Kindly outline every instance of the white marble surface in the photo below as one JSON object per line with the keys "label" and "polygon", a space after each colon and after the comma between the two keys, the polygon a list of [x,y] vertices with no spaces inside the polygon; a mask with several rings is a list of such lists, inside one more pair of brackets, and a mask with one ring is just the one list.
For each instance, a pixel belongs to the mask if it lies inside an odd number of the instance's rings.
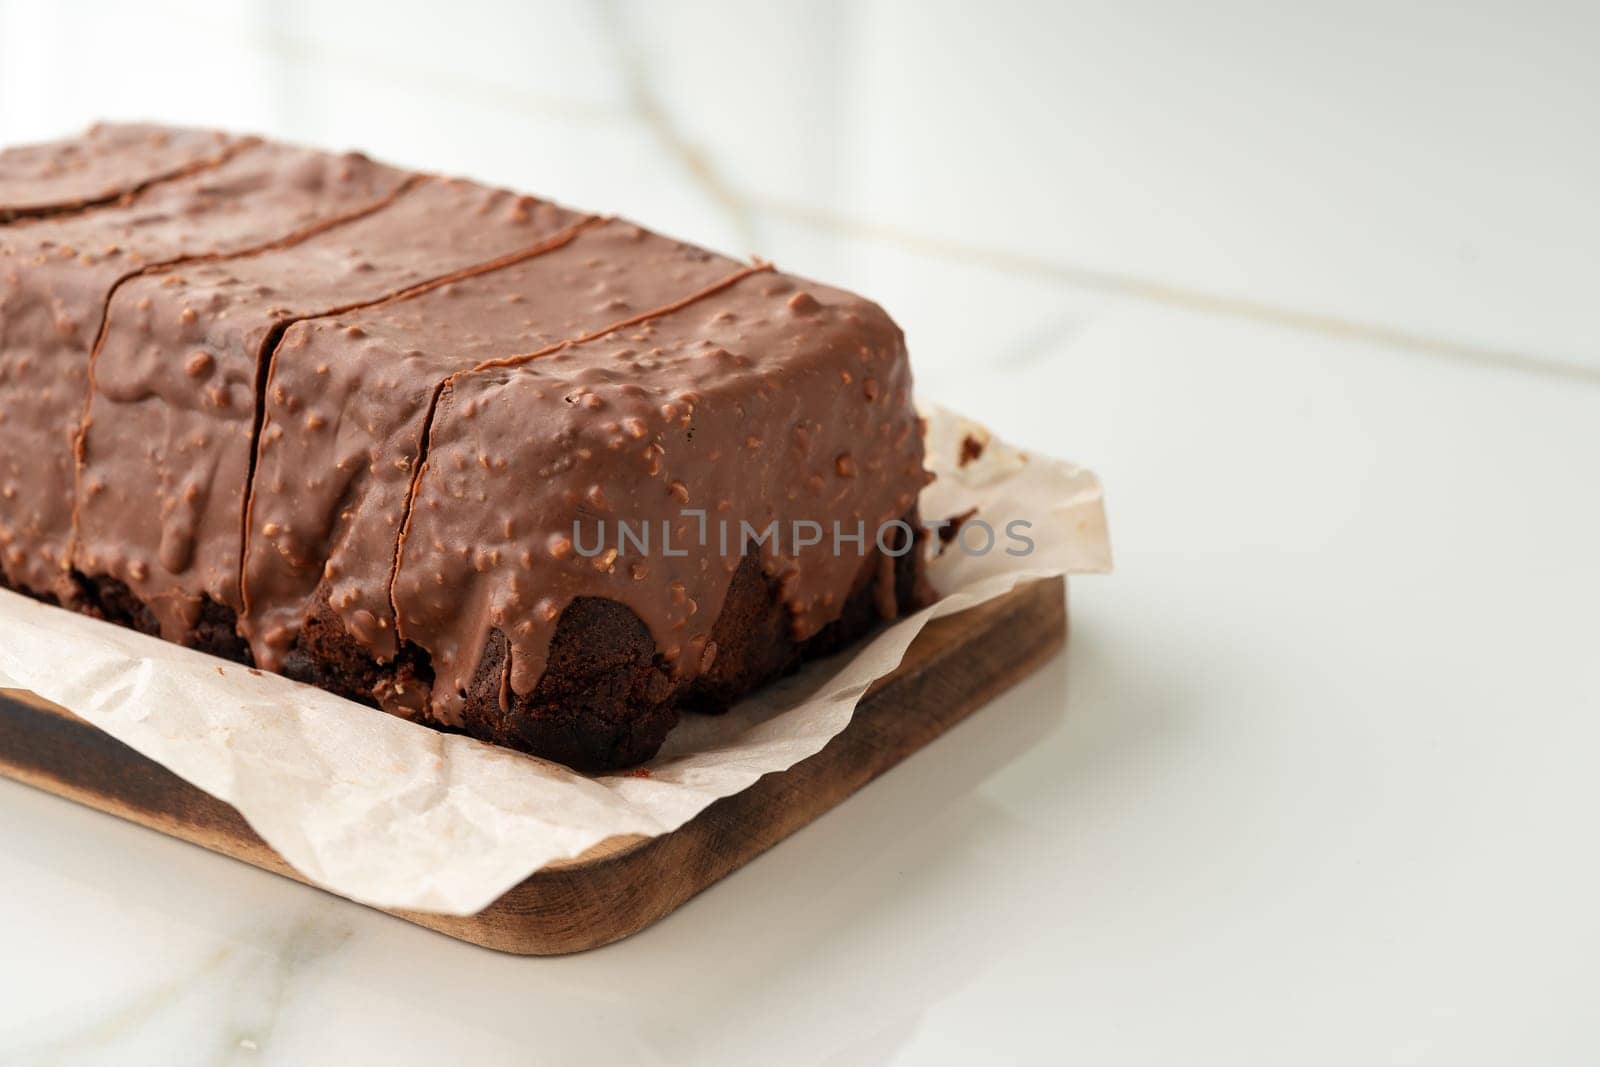
{"label": "white marble surface", "polygon": [[1600,396],[1600,153],[1595,9],[1584,5],[955,4],[833,3],[760,12],[747,5],[310,4],[29,4],[0,0],[0,141],[53,135],[104,113],[243,126],[513,183],[860,289],[880,299],[909,331],[923,392],[1106,476],[1120,573],[1075,584],[1072,648],[1041,673],[831,815],[631,942],[568,960],[517,960],[466,947],[10,783],[0,783],[0,1064],[581,1062],[842,1064],[896,1062],[1587,1064],[1600,1060],[1597,811]]}

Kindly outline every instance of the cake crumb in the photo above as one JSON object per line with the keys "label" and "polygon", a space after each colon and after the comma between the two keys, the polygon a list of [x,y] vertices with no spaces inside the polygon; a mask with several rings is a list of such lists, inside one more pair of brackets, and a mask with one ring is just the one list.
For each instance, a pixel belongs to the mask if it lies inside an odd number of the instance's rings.
{"label": "cake crumb", "polygon": [[940,543],[938,555],[943,555],[949,545],[956,540],[963,526],[977,514],[977,507],[973,507],[952,517],[942,526],[938,530],[938,536]]}

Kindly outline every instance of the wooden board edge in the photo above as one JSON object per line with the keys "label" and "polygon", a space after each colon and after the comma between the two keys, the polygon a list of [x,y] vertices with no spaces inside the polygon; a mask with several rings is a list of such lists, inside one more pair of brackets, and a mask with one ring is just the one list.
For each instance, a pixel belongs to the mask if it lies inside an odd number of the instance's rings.
{"label": "wooden board edge", "polygon": [[[390,914],[460,940],[516,955],[554,955],[582,951],[618,941],[652,924],[812,821],[1036,670],[1057,653],[1067,636],[1065,579],[1055,578],[1023,585],[1005,596],[933,622],[918,636],[898,670],[873,685],[857,709],[850,726],[815,755],[786,771],[769,774],[739,794],[719,800],[675,832],[657,837],[610,839],[573,860],[556,862],[536,872],[478,915],[461,917],[394,909]],[[70,713],[32,696],[7,690],[0,696],[35,714],[0,714],[0,775],[310,885],[253,831],[234,808],[196,788]]]}

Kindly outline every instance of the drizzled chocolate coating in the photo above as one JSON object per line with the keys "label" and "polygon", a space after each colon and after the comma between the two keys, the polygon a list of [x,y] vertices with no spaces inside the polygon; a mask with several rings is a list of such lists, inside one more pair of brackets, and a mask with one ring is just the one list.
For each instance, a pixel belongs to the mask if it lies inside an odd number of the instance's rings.
{"label": "drizzled chocolate coating", "polygon": [[[355,313],[300,322],[287,331],[273,358],[248,524],[241,626],[259,666],[280,671],[312,614],[332,615],[339,626],[316,628],[301,650],[315,656],[330,654],[324,643],[348,637],[379,664],[393,660],[398,650],[388,591],[402,522],[434,397],[445,378],[485,361],[524,354],[600,332],[711,287],[742,270],[738,263],[624,222],[596,222],[570,231],[568,240],[521,262]],[[367,697],[388,701],[393,685]]]}
{"label": "drizzled chocolate coating", "polygon": [[119,288],[108,307],[104,336],[91,368],[91,402],[81,437],[72,566],[92,579],[110,578],[131,590],[169,640],[192,643],[209,602],[235,615],[241,607],[240,572],[244,509],[255,449],[259,381],[279,335],[296,319],[338,313],[522,253],[579,220],[579,216],[544,202],[458,180],[428,179],[403,191],[384,208],[279,251],[141,275]]}
{"label": "drizzled chocolate coating", "polygon": [[[557,625],[570,605],[592,597],[624,605],[644,625],[677,684],[692,682],[718,655],[710,635],[744,551],[741,522],[758,531],[775,519],[786,532],[795,520],[865,528],[868,551],[877,528],[911,512],[926,479],[902,333],[879,308],[852,295],[759,272],[677,312],[518,364],[465,373],[450,379],[438,403],[392,590],[400,637],[428,651],[436,678],[427,712],[441,723],[457,724],[486,652],[497,639],[509,646],[502,704],[533,693],[545,671]],[[842,612],[867,552],[834,551],[830,531],[821,544],[779,554],[770,540],[757,550],[799,640],[815,634]],[[654,551],[623,555],[617,538],[592,558],[577,551],[575,525],[618,518],[654,529]],[[702,508],[711,526],[726,519],[734,533],[725,555],[714,532],[706,549],[698,548],[697,519],[682,515],[685,508]],[[672,529],[677,556],[660,539],[663,522]]]}
{"label": "drizzled chocolate coating", "polygon": [[[879,550],[922,540],[914,501],[926,478],[902,334],[878,307],[856,297],[515,194],[240,137],[107,126],[72,144],[0,152],[0,584],[322,686],[395,712],[594,771],[650,757],[683,709],[718,710],[809,656],[828,653],[926,598],[921,557]],[[617,520],[650,536],[650,550],[618,541]],[[816,524],[821,541],[795,544],[796,523]],[[910,524],[881,542],[873,534],[898,519]],[[777,522],[782,546],[760,539]]]}
{"label": "drizzled chocolate coating", "polygon": [[91,352],[108,298],[118,283],[146,269],[192,257],[225,255],[294,239],[348,215],[377,205],[397,189],[406,175],[353,154],[335,155],[296,147],[254,143],[216,167],[155,185],[139,196],[75,215],[32,220],[0,229],[0,411],[5,421],[4,449],[0,449],[0,572],[11,585],[64,601],[73,597],[64,567],[73,505],[72,441],[81,420]]}
{"label": "drizzled chocolate coating", "polygon": [[0,222],[22,217],[53,214],[113,200],[157,182],[218,162],[251,140],[217,132],[139,124],[110,123],[95,125],[84,136],[55,142],[13,147],[0,151]]}

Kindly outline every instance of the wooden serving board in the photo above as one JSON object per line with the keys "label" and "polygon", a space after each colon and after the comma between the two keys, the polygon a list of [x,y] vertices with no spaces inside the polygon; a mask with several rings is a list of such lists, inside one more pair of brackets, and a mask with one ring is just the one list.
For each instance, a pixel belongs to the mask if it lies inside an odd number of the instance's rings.
{"label": "wooden serving board", "polygon": [[[932,623],[919,635],[898,671],[875,684],[858,707],[850,726],[817,754],[785,772],[769,774],[745,791],[718,801],[678,830],[656,838],[612,838],[577,858],[540,869],[477,916],[465,917],[397,911],[400,918],[482,946],[527,956],[571,953],[611,943],[646,927],[827,811],[1042,665],[1065,642],[1066,624],[1065,580],[1053,579],[1025,586],[1002,598]],[[28,693],[0,689],[0,774],[296,880],[304,880],[252,831],[237,811],[69,713]]]}

